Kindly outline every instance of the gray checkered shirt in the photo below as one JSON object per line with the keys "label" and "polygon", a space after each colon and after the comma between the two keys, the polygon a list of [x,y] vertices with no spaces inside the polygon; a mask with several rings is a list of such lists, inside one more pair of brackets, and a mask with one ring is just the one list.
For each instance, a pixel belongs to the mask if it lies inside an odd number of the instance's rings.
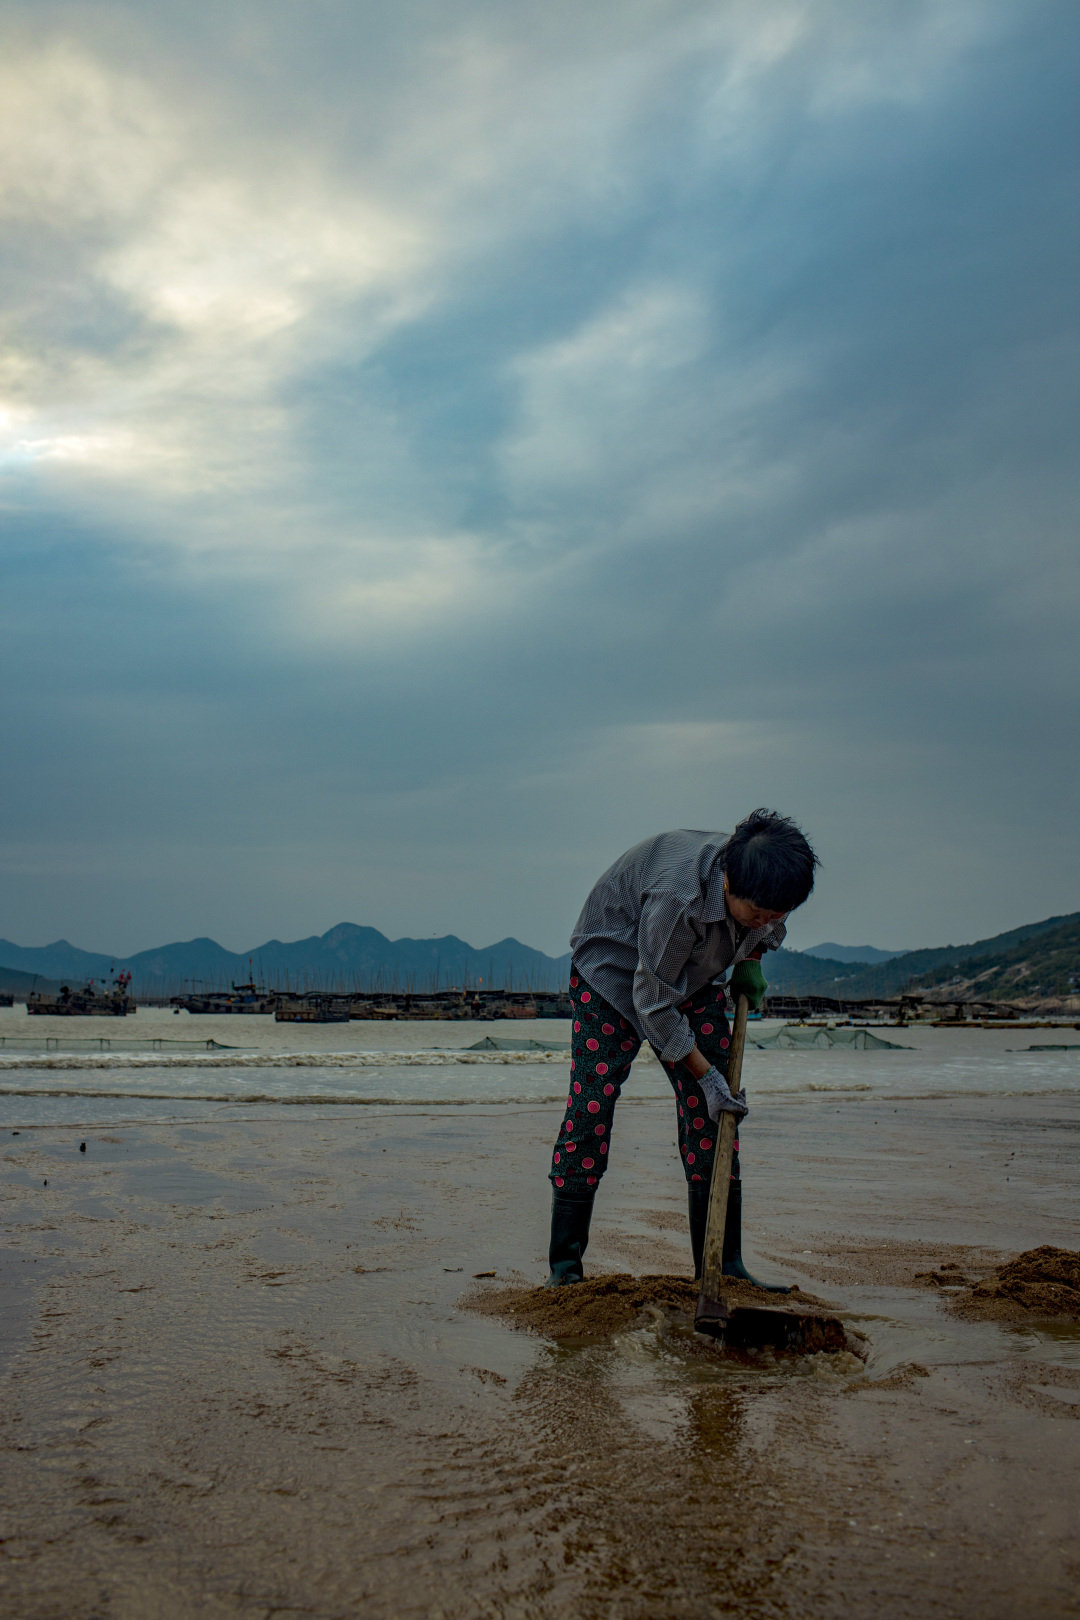
{"label": "gray checkered shirt", "polygon": [[666,1063],[679,1061],[693,1049],[694,1035],[678,1004],[760,949],[777,949],[787,934],[782,921],[743,930],[726,911],[721,860],[727,834],[679,829],[646,839],[622,855],[601,877],[589,895],[571,937],[572,961],[588,983],[623,1015]]}

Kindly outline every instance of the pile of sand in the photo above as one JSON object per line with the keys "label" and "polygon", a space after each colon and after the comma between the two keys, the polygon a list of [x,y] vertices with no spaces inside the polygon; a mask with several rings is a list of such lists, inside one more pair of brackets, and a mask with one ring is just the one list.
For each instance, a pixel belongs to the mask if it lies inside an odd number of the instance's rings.
{"label": "pile of sand", "polygon": [[[683,1276],[606,1274],[567,1287],[502,1287],[483,1290],[464,1301],[468,1308],[505,1319],[513,1326],[535,1332],[555,1341],[605,1338],[622,1332],[650,1314],[660,1313],[688,1326],[693,1320],[698,1297],[698,1284]],[[747,1283],[725,1278],[724,1297],[733,1308],[755,1307],[813,1319],[824,1327],[835,1323],[823,1303],[794,1288],[790,1295],[778,1296]],[[843,1329],[835,1325],[840,1341],[834,1345],[831,1331],[808,1348],[845,1348]]]}
{"label": "pile of sand", "polygon": [[536,1287],[495,1288],[484,1290],[466,1301],[470,1309],[504,1318],[516,1327],[536,1332],[554,1340],[606,1337],[627,1329],[650,1308],[692,1321],[698,1294],[697,1285],[689,1278],[661,1275],[633,1276],[626,1274],[608,1274],[589,1278],[578,1284],[558,1288]]}
{"label": "pile of sand", "polygon": [[961,1312],[992,1320],[1013,1321],[1034,1317],[1053,1317],[1080,1321],[1080,1252],[1044,1245],[1025,1252],[999,1267],[987,1279],[974,1283],[956,1303]]}

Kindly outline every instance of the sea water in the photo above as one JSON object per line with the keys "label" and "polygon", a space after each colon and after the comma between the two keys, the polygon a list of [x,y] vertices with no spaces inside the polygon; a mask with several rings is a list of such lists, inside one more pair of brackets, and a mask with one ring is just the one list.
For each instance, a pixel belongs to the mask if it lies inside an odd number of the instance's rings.
{"label": "sea water", "polygon": [[[441,1106],[512,1103],[550,1104],[555,1111],[566,1095],[570,1025],[563,1020],[358,1022],[317,1025],[278,1024],[268,1015],[205,1016],[148,1008],[125,1020],[31,1017],[19,1006],[0,1010],[0,1128],[59,1121],[186,1117],[240,1104],[262,1108],[303,1104]],[[894,1049],[747,1050],[742,1075],[751,1101],[798,1104],[831,1093],[885,1098],[1073,1095],[1080,1089],[1080,1029],[991,1030],[877,1026],[874,1033],[896,1044]],[[623,1102],[652,1101],[671,1095],[666,1074],[646,1047],[635,1064],[623,1094]],[[469,1051],[486,1036],[503,1041],[540,1042],[550,1050]],[[779,1021],[752,1024],[751,1035],[767,1035],[781,1027]]]}

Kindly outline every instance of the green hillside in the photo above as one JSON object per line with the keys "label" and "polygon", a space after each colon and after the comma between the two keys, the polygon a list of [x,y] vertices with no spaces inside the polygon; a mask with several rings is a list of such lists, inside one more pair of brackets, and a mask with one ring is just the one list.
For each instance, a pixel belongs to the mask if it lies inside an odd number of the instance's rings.
{"label": "green hillside", "polygon": [[1080,993],[1080,918],[1073,918],[1046,933],[1035,936],[1009,949],[972,957],[918,976],[917,982],[921,987],[934,989],[955,988],[958,993],[1004,1000],[1043,998],[1061,998]]}
{"label": "green hillside", "polygon": [[[990,972],[992,966],[1005,970],[1028,960],[1041,959],[1042,946],[1028,946],[1028,942],[1049,940],[1050,936],[1080,928],[1080,913],[1073,913],[1022,926],[993,937],[963,945],[915,950],[881,963],[866,965],[827,960],[785,950],[767,956],[765,973],[774,992],[795,995],[813,994],[852,999],[893,998],[917,985],[938,987],[962,971],[968,979],[980,971]],[[1014,973],[1009,992],[980,988],[978,993],[1008,998],[1008,994],[1033,996],[1069,994],[1068,989],[1040,990],[1033,986],[1042,979],[1037,973],[1031,988],[1020,992]],[[1069,971],[1080,974],[1080,953],[1073,952],[1071,971],[1065,962],[1053,982],[1060,983],[1063,970],[1067,986]]]}

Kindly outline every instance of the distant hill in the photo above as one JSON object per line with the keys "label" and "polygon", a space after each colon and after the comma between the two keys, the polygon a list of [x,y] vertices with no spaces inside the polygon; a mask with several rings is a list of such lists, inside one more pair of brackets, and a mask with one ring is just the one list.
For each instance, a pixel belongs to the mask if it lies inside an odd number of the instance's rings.
{"label": "distant hill", "polygon": [[241,953],[231,953],[209,938],[178,942],[123,958],[81,950],[63,939],[49,946],[28,948],[0,939],[0,965],[22,973],[68,982],[107,977],[113,969],[132,972],[134,994],[145,997],[174,994],[195,988],[224,988],[252,977],[270,988],[410,989],[423,990],[456,985],[540,989],[563,989],[569,970],[569,954],[555,959],[510,937],[478,950],[455,936],[421,940],[406,938],[392,941],[377,930],[343,922],[322,935],[289,943],[273,940]]}
{"label": "distant hill", "polygon": [[59,989],[59,982],[44,978],[37,974],[22,972],[10,968],[0,967],[0,994],[12,995],[22,1002],[31,990],[52,993]]}
{"label": "distant hill", "polygon": [[1080,995],[1080,917],[1073,917],[1060,925],[1011,947],[988,954],[982,953],[919,975],[919,986],[968,996],[1007,1000],[1062,998]]}
{"label": "distant hill", "polygon": [[827,942],[805,949],[801,954],[847,964],[853,963],[872,964],[892,959],[904,953],[896,951],[881,950],[871,946],[845,946],[832,942]]}
{"label": "distant hill", "polygon": [[[784,949],[767,957],[766,977],[775,991],[788,994],[814,994],[853,999],[876,997],[891,998],[920,985],[928,985],[930,976],[957,972],[960,965],[1003,956],[1028,942],[1080,921],[1080,913],[1052,917],[990,938],[958,946],[947,946],[903,953],[886,961],[866,965],[821,958]],[[1080,972],[1080,959],[1074,966]]]}
{"label": "distant hill", "polygon": [[63,939],[44,947],[21,947],[5,940],[0,940],[0,963],[6,969],[16,970],[34,977],[54,977],[57,982],[69,979],[99,978],[108,973],[116,958],[83,951]]}

